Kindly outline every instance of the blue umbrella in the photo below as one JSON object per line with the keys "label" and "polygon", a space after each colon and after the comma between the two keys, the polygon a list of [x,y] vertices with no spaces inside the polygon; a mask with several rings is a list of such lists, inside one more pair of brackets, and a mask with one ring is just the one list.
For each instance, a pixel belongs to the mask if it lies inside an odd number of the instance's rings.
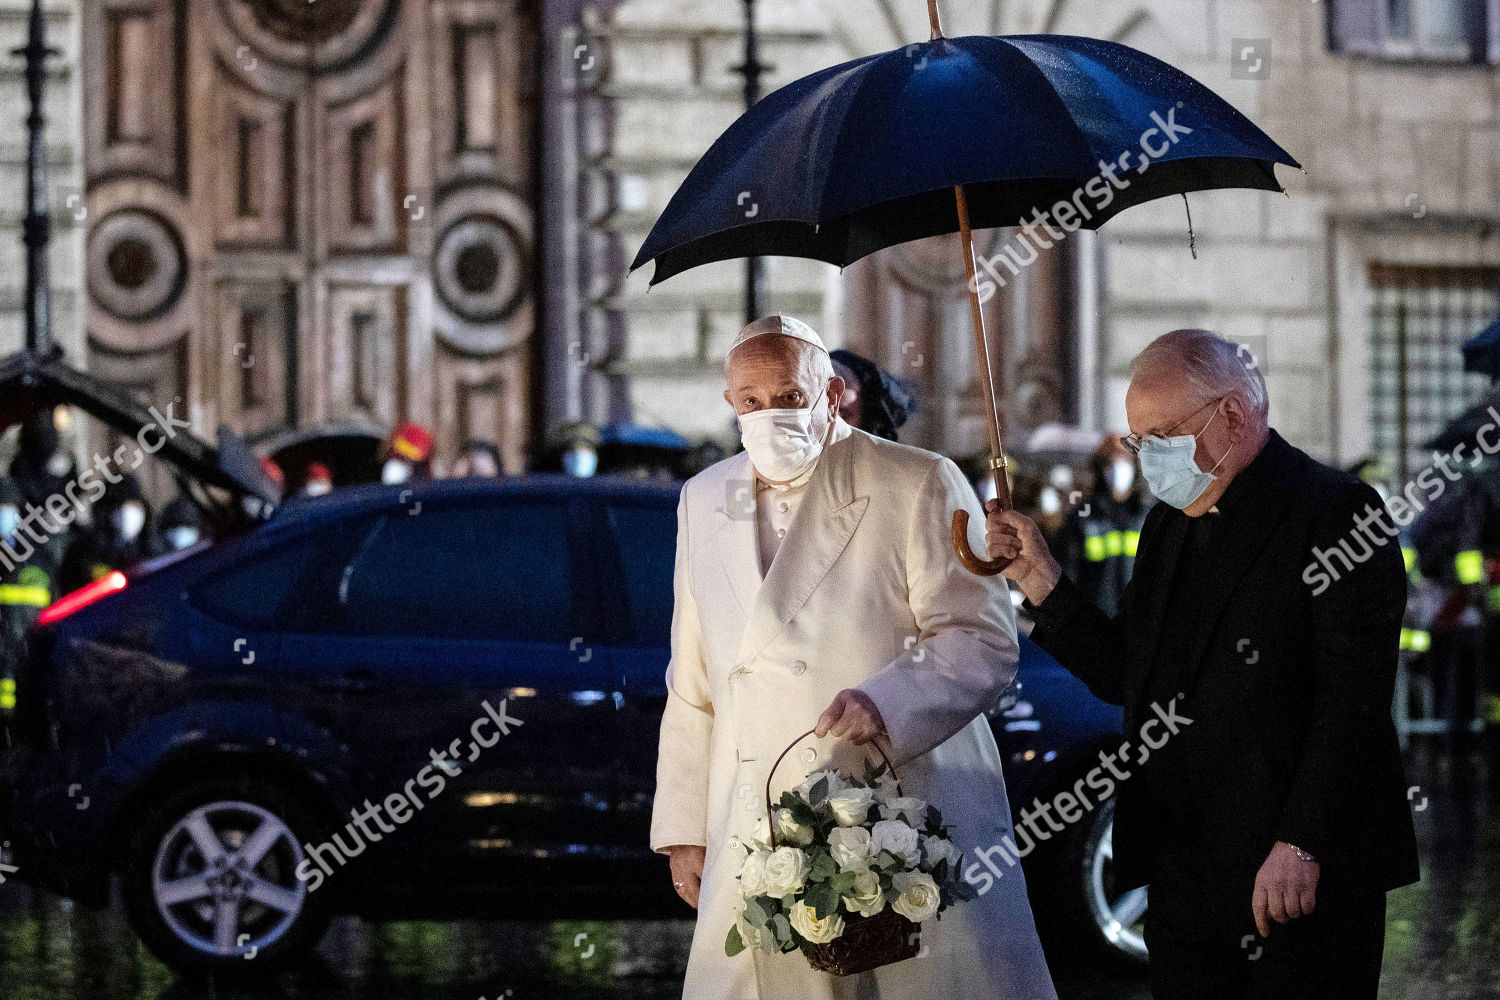
{"label": "blue umbrella", "polygon": [[[809,257],[842,266],[889,245],[951,232],[962,233],[976,346],[990,410],[991,469],[1001,503],[1010,504],[1000,426],[989,362],[971,228],[1040,225],[1057,239],[1078,228],[1096,228],[1125,208],[1163,196],[1222,187],[1280,191],[1273,165],[1298,163],[1254,124],[1207,88],[1162,61],[1117,43],[1083,37],[1048,35],[943,38],[935,0],[928,0],[933,39],[832,67],[787,85],[753,106],[716,141],[689,174],[646,239],[631,268],[655,261],[653,284],[700,264],[734,258],[774,255]],[[980,562],[968,549],[965,514],[957,512],[952,534],[966,566],[977,572],[998,573],[1001,564]],[[997,282],[1030,262],[1018,256],[982,265]]]}

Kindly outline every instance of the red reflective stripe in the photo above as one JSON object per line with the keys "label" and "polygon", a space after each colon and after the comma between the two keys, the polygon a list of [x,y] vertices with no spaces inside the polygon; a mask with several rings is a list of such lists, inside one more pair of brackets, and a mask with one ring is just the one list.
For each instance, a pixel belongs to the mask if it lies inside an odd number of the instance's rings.
{"label": "red reflective stripe", "polygon": [[47,625],[60,620],[110,595],[126,588],[128,580],[122,572],[113,571],[100,579],[63,597],[42,611],[38,618],[38,624]]}

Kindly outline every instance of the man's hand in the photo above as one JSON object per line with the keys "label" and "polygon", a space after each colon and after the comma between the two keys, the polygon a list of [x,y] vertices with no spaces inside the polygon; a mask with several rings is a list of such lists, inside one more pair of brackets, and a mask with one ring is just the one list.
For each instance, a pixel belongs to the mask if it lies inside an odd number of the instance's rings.
{"label": "man's hand", "polygon": [[1012,510],[1001,510],[996,499],[986,503],[986,534],[989,559],[1011,559],[1010,563],[1003,571],[1004,576],[1015,583],[1032,604],[1039,604],[1049,595],[1061,576],[1061,567],[1051,555],[1041,529],[1031,518]]}
{"label": "man's hand", "polygon": [[830,735],[836,738],[846,739],[856,745],[862,745],[883,734],[886,728],[883,719],[873,700],[862,691],[855,689],[845,689],[839,693],[818,720],[815,733],[818,738]]}
{"label": "man's hand", "polygon": [[1277,841],[1255,877],[1252,908],[1257,929],[1262,938],[1270,937],[1272,920],[1282,923],[1313,913],[1316,903],[1316,892],[1320,876],[1320,864],[1316,861],[1303,861],[1288,843]]}
{"label": "man's hand", "polygon": [[674,845],[667,848],[673,885],[678,895],[691,906],[696,909],[698,905],[700,889],[706,854],[706,847],[694,845]]}

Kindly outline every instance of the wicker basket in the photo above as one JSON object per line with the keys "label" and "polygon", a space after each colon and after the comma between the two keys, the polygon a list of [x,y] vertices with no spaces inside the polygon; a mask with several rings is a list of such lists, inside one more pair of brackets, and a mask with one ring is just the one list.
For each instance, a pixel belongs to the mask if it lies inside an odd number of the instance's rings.
{"label": "wicker basket", "polygon": [[[920,948],[920,926],[887,907],[871,918],[849,913],[844,916],[844,930],[840,937],[828,943],[812,945],[805,954],[812,969],[840,976],[846,976],[865,972],[918,956]],[[782,752],[768,773],[765,791],[765,801],[769,823],[772,850],[777,847],[775,813],[771,798],[771,785],[776,771],[791,749],[816,730],[810,730],[793,740]],[[878,743],[872,743],[896,781],[898,793],[901,785],[894,766]]]}
{"label": "wicker basket", "polygon": [[852,975],[916,957],[920,948],[920,926],[889,908],[871,917],[864,917],[854,914],[845,916],[844,934],[831,942],[811,946],[806,958],[813,969],[841,976]]}

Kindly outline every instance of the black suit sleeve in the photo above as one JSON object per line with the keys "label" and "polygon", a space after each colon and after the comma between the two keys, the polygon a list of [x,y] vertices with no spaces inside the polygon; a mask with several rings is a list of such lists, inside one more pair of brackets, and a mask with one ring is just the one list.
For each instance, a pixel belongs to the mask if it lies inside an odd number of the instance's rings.
{"label": "black suit sleeve", "polygon": [[[1406,600],[1406,579],[1398,542],[1368,517],[1383,507],[1378,495],[1368,485],[1354,484],[1342,492],[1315,524],[1313,546],[1327,550],[1344,542],[1352,553],[1371,548],[1370,556],[1344,573],[1311,598],[1313,646],[1310,717],[1293,784],[1278,826],[1278,838],[1322,858],[1345,854],[1340,837],[1360,837],[1360,830],[1349,830],[1343,804],[1351,777],[1384,752],[1394,689],[1399,633]],[[1356,536],[1356,518],[1369,526]]]}
{"label": "black suit sleeve", "polygon": [[1113,619],[1095,606],[1066,576],[1062,576],[1053,590],[1039,605],[1026,604],[1036,624],[1030,637],[1068,670],[1081,679],[1099,699],[1118,705],[1124,704],[1124,677],[1127,621],[1135,586],[1133,581],[1127,586],[1119,613]]}

